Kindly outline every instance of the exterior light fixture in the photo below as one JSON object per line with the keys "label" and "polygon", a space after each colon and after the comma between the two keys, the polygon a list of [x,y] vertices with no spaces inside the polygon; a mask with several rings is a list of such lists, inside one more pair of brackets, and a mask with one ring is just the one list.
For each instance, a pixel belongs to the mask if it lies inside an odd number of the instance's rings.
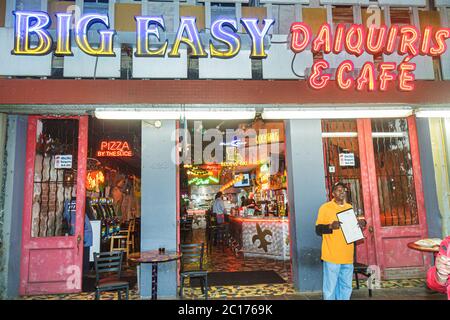
{"label": "exterior light fixture", "polygon": [[418,109],[415,113],[416,117],[423,118],[450,118],[450,108],[432,109],[425,109],[421,108],[423,109]]}
{"label": "exterior light fixture", "polygon": [[175,120],[183,118],[187,120],[217,120],[254,119],[256,113],[255,109],[247,109],[243,108],[235,109],[207,109],[193,108],[180,110],[175,108],[171,109],[167,108],[168,109],[132,109],[124,110],[96,109],[95,112],[95,116],[100,119],[134,120]]}
{"label": "exterior light fixture", "polygon": [[360,108],[303,108],[269,109],[265,109],[262,114],[262,118],[270,120],[271,119],[341,119],[364,118],[398,118],[410,116],[412,113],[412,109],[408,107],[403,108]]}

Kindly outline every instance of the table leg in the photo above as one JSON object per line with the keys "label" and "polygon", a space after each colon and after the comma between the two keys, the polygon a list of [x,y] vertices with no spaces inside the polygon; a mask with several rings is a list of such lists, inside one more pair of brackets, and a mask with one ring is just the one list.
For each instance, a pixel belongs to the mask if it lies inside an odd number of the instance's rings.
{"label": "table leg", "polygon": [[158,267],[157,263],[152,263],[152,300],[156,300],[157,298],[157,287]]}

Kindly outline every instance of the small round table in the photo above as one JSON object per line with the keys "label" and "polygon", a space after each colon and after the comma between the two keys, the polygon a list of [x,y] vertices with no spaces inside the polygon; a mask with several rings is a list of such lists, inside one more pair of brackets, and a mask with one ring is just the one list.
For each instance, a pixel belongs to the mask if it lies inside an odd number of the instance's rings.
{"label": "small round table", "polygon": [[173,261],[180,259],[181,255],[175,252],[168,252],[160,254],[158,250],[150,250],[152,251],[147,251],[134,253],[129,255],[129,260],[140,264],[147,263],[152,263],[152,300],[157,300],[157,288],[158,268],[158,264],[161,263]]}
{"label": "small round table", "polygon": [[433,261],[434,263],[436,258],[438,251],[439,253],[439,247],[438,245],[431,247],[427,247],[421,246],[417,244],[414,242],[410,242],[407,244],[408,248],[419,251],[424,252],[428,252],[433,253]]}
{"label": "small round table", "polygon": [[415,250],[425,252],[430,252],[435,253],[439,252],[439,247],[438,245],[431,247],[426,247],[418,245],[414,242],[409,242],[407,245],[409,248]]}

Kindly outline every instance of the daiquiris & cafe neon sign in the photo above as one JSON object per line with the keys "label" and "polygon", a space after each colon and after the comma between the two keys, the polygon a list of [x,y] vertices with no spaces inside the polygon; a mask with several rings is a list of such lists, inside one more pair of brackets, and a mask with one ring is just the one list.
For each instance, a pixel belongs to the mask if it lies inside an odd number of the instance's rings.
{"label": "daiquiris & cafe neon sign", "polygon": [[[450,38],[450,28],[425,27],[423,33],[414,26],[408,25],[377,26],[373,24],[369,27],[359,24],[354,24],[348,27],[339,23],[333,31],[329,24],[323,24],[315,35],[307,24],[295,21],[291,26],[290,47],[294,53],[299,53],[309,48],[314,53],[337,54],[344,52],[357,57],[366,52],[374,56],[385,54],[389,55],[395,52],[404,57],[402,63],[388,62],[380,62],[377,66],[371,61],[365,62],[356,77],[351,76],[355,70],[352,60],[342,61],[336,70],[335,77],[337,86],[344,90],[354,89],[361,91],[387,90],[389,83],[396,82],[400,91],[414,91],[414,85],[416,64],[410,61],[417,55],[439,57],[447,50],[446,40]],[[15,21],[15,41],[12,53],[16,55],[45,55],[50,53],[53,47],[53,40],[48,30],[51,24],[50,16],[44,12],[14,11]],[[109,17],[104,14],[85,14],[76,21],[73,33],[75,42],[81,51],[92,56],[114,56],[114,35],[117,33],[109,28]],[[160,39],[160,31],[165,32],[165,24],[162,16],[136,16],[136,57],[164,57],[168,50],[169,44],[167,40],[156,49],[151,44],[151,39]],[[239,53],[241,45],[237,22],[233,19],[221,18],[211,24],[211,37],[222,45],[218,47],[210,40],[209,47],[210,57],[226,59],[231,59]],[[175,39],[168,54],[169,57],[180,57],[180,46],[182,42],[190,48],[190,56],[202,58],[208,56],[201,41],[194,17],[181,17]],[[258,27],[258,18],[243,18],[239,20],[252,42],[250,59],[262,59],[267,57],[263,39],[276,21],[272,19],[264,19],[262,27]],[[72,13],[56,13],[56,44],[55,55],[64,56],[72,56],[71,41]],[[328,85],[333,75],[327,72],[331,65],[324,59],[314,60],[307,82],[313,89],[322,89]],[[106,29],[98,31],[100,36],[99,45],[94,47],[89,42],[87,34],[93,24],[102,24]],[[32,34],[37,40],[37,44],[31,45]]]}

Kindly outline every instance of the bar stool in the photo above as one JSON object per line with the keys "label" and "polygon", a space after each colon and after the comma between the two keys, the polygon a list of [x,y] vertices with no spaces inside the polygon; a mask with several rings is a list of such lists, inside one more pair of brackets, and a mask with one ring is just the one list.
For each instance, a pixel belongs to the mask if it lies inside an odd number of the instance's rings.
{"label": "bar stool", "polygon": [[130,219],[127,229],[121,229],[119,232],[119,236],[126,236],[127,240],[127,244],[129,247],[128,251],[131,252],[135,252],[135,219]]}
{"label": "bar stool", "polygon": [[121,251],[126,254],[126,266],[128,267],[129,247],[128,240],[128,236],[124,235],[115,235],[110,238],[110,251],[112,252],[117,251]]}

